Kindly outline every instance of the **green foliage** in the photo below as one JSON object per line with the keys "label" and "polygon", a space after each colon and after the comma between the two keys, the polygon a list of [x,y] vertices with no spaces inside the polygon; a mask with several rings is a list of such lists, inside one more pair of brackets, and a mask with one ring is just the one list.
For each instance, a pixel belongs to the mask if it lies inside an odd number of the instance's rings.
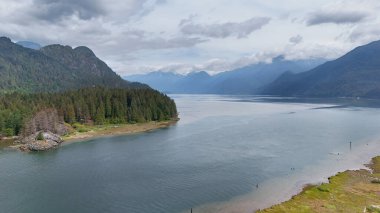
{"label": "green foliage", "polygon": [[366,206],[366,211],[370,213],[380,213],[380,208],[375,206],[368,206],[367,208]]}
{"label": "green foliage", "polygon": [[36,140],[40,141],[44,140],[44,136],[43,136],[42,132],[39,132],[39,133],[36,138]]}
{"label": "green foliage", "polygon": [[43,93],[33,94],[13,93],[0,95],[0,135],[10,136],[19,134],[27,120],[39,111],[48,108],[53,108],[57,109],[59,115],[63,118],[65,122],[72,124],[74,128],[81,132],[89,131],[80,124],[108,124],[133,123],[168,120],[177,116],[176,106],[173,100],[163,94],[151,89],[114,89],[99,87],[88,88],[58,93]]}
{"label": "green foliage", "polygon": [[81,133],[88,132],[89,130],[85,125],[78,123],[76,123],[72,125],[73,128],[77,130],[77,131]]}
{"label": "green foliage", "polygon": [[0,37],[0,93],[9,92],[56,92],[74,89],[85,88],[94,86],[99,86],[117,88],[147,88],[147,86],[141,84],[128,82],[124,80],[114,72],[89,49],[85,47],[72,48],[68,46],[58,45],[49,45],[44,47],[39,50],[28,49],[14,43],[9,39],[4,37]]}

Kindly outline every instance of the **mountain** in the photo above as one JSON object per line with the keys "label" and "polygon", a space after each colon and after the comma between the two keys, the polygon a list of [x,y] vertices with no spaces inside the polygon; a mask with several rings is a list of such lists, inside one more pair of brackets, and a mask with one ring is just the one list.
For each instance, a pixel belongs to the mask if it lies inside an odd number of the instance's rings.
{"label": "mountain", "polygon": [[141,74],[131,75],[123,78],[125,79],[134,82],[141,82],[147,84],[151,87],[160,91],[165,92],[173,93],[173,88],[176,88],[178,84],[179,85],[181,80],[185,78],[186,76],[170,72],[156,71],[158,72],[152,72],[145,74]]}
{"label": "mountain", "polygon": [[233,70],[231,71],[223,72],[213,77],[212,85],[210,89],[211,93],[228,94],[255,94],[259,93],[261,88],[266,85],[272,82],[282,74],[288,71],[291,71],[297,73],[303,72],[315,67],[320,64],[326,60],[321,59],[299,60],[287,60],[282,56],[278,56],[272,60],[272,63],[260,63]]}
{"label": "mountain", "polygon": [[147,87],[141,84],[128,82],[124,80],[109,68],[104,62],[97,58],[93,52],[86,47],[82,47],[72,48],[68,46],[56,45],[52,45],[46,46],[38,50],[27,48],[14,43],[8,38],[4,37],[0,37],[0,91],[43,92],[52,92],[97,86],[126,88]]}
{"label": "mountain", "polygon": [[182,75],[169,72],[164,72],[160,71],[137,75],[127,76],[124,78],[131,81],[136,81],[148,84],[152,87],[161,91],[173,93],[184,93],[203,94],[207,93],[212,94],[257,94],[263,86],[270,83],[286,71],[292,71],[297,73],[309,70],[326,61],[322,59],[304,60],[287,60],[280,56],[273,59],[272,63],[260,63],[244,67],[230,71],[223,72],[212,76],[205,72],[193,72],[186,75]]}
{"label": "mountain", "polygon": [[32,49],[37,50],[41,49],[42,46],[40,44],[28,41],[18,41],[16,44],[23,46],[23,47]]}
{"label": "mountain", "polygon": [[145,74],[140,74],[128,76],[124,77],[124,79],[134,82],[140,82],[148,85],[157,90],[167,93],[172,93],[195,94],[204,94],[209,92],[209,84],[212,77],[208,73],[204,71],[196,72],[192,72],[186,75],[179,74],[171,72],[157,71],[156,72],[152,72]]}
{"label": "mountain", "polygon": [[337,59],[323,64],[307,72],[296,74],[289,72],[284,74],[264,89],[263,94],[287,96],[331,97],[356,97],[379,98],[380,94],[380,41],[376,41],[366,45],[358,47]]}

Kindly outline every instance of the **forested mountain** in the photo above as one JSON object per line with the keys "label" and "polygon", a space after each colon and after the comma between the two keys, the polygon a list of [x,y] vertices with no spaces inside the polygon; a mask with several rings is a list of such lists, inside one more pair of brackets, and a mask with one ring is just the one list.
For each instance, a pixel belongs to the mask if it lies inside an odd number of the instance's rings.
{"label": "forested mountain", "polygon": [[129,88],[144,87],[147,86],[136,83],[131,83],[124,80],[110,69],[107,65],[95,56],[91,50],[85,47],[78,47],[74,49],[68,46],[56,45],[50,45],[38,50],[27,48],[14,43],[8,38],[4,37],[0,37],[0,92],[18,91],[23,92],[46,92],[63,91],[69,89],[82,88],[96,86]]}
{"label": "forested mountain", "polygon": [[173,93],[186,93],[203,94],[207,93],[218,94],[255,94],[259,93],[261,88],[267,84],[273,81],[282,74],[287,71],[291,71],[297,73],[309,70],[326,61],[321,59],[305,60],[286,60],[280,56],[273,59],[273,63],[261,63],[248,66],[234,70],[220,73],[216,75],[211,76],[205,72],[194,72],[187,75],[183,75],[167,72],[158,71],[140,75],[134,75],[125,77],[125,79],[132,81],[136,81],[148,84],[152,87],[161,91]]}
{"label": "forested mountain", "polygon": [[0,136],[6,136],[19,135],[23,129],[27,129],[29,134],[43,129],[38,128],[48,121],[41,121],[30,123],[29,120],[36,114],[42,111],[53,109],[57,111],[60,118],[65,122],[69,124],[77,123],[88,124],[105,124],[136,123],[140,122],[168,120],[177,116],[176,106],[173,100],[166,96],[152,89],[109,89],[101,87],[96,87],[58,93],[40,93],[36,94],[14,93],[0,95]]}
{"label": "forested mountain", "polygon": [[332,97],[357,97],[380,98],[380,41],[376,41],[366,45],[358,47],[348,53],[342,57],[319,66],[307,72],[301,73],[300,74],[286,73],[271,84],[267,86],[263,93],[266,94],[288,96]]}
{"label": "forested mountain", "polygon": [[130,123],[167,120],[177,116],[176,107],[174,101],[165,95],[152,89],[146,85],[138,83],[132,83],[124,80],[114,72],[87,47],[78,47],[73,49],[69,46],[55,45],[46,46],[38,50],[27,48],[14,43],[9,38],[1,37],[0,42],[0,139],[4,136],[20,135],[22,131],[24,137],[39,131],[52,131],[58,134],[57,125],[65,126],[64,122],[70,124],[78,123],[92,125]]}

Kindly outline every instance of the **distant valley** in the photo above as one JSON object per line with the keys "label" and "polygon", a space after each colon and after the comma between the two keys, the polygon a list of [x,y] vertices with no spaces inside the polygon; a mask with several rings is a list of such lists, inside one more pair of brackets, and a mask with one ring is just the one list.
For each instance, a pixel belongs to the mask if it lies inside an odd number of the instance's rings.
{"label": "distant valley", "polygon": [[172,93],[197,94],[259,94],[264,86],[272,82],[282,74],[289,71],[296,73],[307,71],[327,61],[323,59],[299,60],[287,60],[280,56],[275,58],[274,58],[272,63],[262,63],[251,65],[230,71],[223,72],[216,75],[210,75],[204,71],[190,73],[186,75],[177,74],[172,72],[157,71],[146,74],[134,75],[124,77],[126,80],[131,81],[141,82],[149,85],[153,88],[163,92]]}
{"label": "distant valley", "polygon": [[206,71],[197,72],[193,72],[187,75],[175,74],[177,73],[159,71],[146,74],[126,76],[125,79],[145,83],[158,90],[169,93],[198,94],[245,94],[287,96],[314,97],[355,97],[376,98],[380,98],[380,41],[376,41],[369,44],[358,47],[339,58],[328,62],[322,59],[304,60],[286,60],[281,56],[273,59],[272,63],[261,63],[248,66],[234,70],[220,73],[216,75],[209,75]]}

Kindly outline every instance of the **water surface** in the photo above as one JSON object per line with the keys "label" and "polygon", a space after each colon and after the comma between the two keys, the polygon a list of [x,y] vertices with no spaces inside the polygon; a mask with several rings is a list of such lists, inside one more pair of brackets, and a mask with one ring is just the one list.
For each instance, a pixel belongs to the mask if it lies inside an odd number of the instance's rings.
{"label": "water surface", "polygon": [[[379,136],[380,122],[380,109],[372,107],[336,107],[336,104],[300,103],[245,96],[173,95],[176,101],[181,119],[176,126],[141,134],[96,139],[81,143],[74,143],[49,152],[39,153],[23,153],[4,150],[0,150],[0,212],[57,212],[112,212],[153,213],[186,212],[193,207],[196,212],[248,212],[285,199],[298,190],[306,183],[321,181],[338,171],[359,167],[373,155],[380,154],[376,140]],[[353,142],[350,150],[349,141]]]}

